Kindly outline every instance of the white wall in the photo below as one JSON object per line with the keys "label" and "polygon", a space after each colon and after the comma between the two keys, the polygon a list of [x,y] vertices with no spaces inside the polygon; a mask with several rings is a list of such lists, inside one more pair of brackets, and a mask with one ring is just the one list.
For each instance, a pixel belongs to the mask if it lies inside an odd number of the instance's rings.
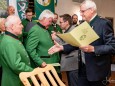
{"label": "white wall", "polygon": [[[115,0],[93,0],[96,2],[98,10],[98,14],[103,17],[113,17],[115,20]],[[72,2],[72,0],[58,0],[57,6],[55,8],[56,14],[57,12],[60,16],[61,15],[65,13],[67,13],[71,15],[75,13],[79,12],[79,3],[75,2]],[[114,23],[114,30],[115,28],[115,21]]]}
{"label": "white wall", "polygon": [[57,6],[55,7],[55,11],[61,15],[61,14],[68,13],[72,15],[72,14],[77,12],[78,10],[79,12],[79,3],[73,2],[71,1],[73,0],[58,0]]}

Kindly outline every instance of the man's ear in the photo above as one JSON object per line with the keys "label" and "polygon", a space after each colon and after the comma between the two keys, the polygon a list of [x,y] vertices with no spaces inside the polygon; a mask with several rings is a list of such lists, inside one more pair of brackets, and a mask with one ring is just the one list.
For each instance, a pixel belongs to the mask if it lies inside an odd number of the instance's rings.
{"label": "man's ear", "polygon": [[11,23],[10,27],[12,30],[16,27],[12,24]]}
{"label": "man's ear", "polygon": [[94,13],[94,8],[90,8],[91,13]]}
{"label": "man's ear", "polygon": [[64,22],[67,24],[69,24],[69,22],[67,21]]}

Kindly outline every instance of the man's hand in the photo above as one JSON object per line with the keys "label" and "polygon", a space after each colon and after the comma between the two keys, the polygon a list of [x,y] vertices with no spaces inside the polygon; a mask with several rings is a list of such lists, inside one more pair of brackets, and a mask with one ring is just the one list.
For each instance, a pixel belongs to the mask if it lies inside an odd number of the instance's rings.
{"label": "man's hand", "polygon": [[47,66],[47,65],[44,61],[41,66],[43,68]]}
{"label": "man's hand", "polygon": [[55,53],[63,50],[63,46],[58,44],[55,40],[54,43],[55,45],[51,47],[48,51],[48,53],[52,55],[53,54]]}
{"label": "man's hand", "polygon": [[86,52],[90,52],[88,53],[93,52],[94,52],[94,46],[88,45],[86,46],[82,46],[78,47],[83,51]]}
{"label": "man's hand", "polygon": [[57,38],[55,30],[54,32],[53,30],[51,36],[53,41],[54,40]]}

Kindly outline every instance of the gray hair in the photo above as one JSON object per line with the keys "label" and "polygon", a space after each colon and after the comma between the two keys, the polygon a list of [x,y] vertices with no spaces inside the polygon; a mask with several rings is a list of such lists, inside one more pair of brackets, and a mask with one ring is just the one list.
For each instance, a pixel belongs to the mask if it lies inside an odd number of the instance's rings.
{"label": "gray hair", "polygon": [[6,28],[11,26],[11,25],[16,23],[16,22],[19,18],[20,17],[13,15],[11,15],[6,18],[5,26]]}
{"label": "gray hair", "polygon": [[40,13],[39,20],[41,20],[45,17],[46,18],[50,18],[50,17],[54,18],[54,14],[49,10],[48,9],[44,10],[41,14]]}
{"label": "gray hair", "polygon": [[91,8],[93,8],[96,12],[97,8],[95,2],[92,0],[86,0],[82,2],[80,6],[85,5],[86,9]]}

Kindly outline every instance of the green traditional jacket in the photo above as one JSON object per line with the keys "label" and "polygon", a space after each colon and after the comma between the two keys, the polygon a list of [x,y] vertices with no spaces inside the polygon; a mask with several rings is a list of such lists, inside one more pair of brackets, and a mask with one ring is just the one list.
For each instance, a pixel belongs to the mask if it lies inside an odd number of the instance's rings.
{"label": "green traditional jacket", "polygon": [[[48,49],[52,47],[54,44],[52,40],[50,34],[49,36],[49,32],[45,29],[44,29],[45,27],[40,24],[39,23],[39,27],[38,25],[34,25],[30,30],[27,35],[28,36],[24,39],[25,43],[24,42],[25,46],[25,47],[31,59],[32,65],[33,63],[33,68],[40,66],[41,66],[42,63],[45,62],[48,64],[57,63],[59,63],[60,59],[59,57],[59,53],[54,53],[56,54],[50,55],[48,53]],[[60,71],[59,68],[56,68],[58,72]]]}
{"label": "green traditional jacket", "polygon": [[32,71],[34,69],[30,67],[30,62],[29,57],[26,51],[25,50],[24,46],[22,44],[18,39],[18,37],[14,35],[9,32],[6,32],[5,35],[2,36],[2,39],[0,43],[0,64],[1,62],[3,72],[1,73],[3,73],[2,76],[2,82],[1,86],[23,86],[19,78],[19,73],[22,72]]}
{"label": "green traditional jacket", "polygon": [[48,30],[49,34],[52,34],[52,30],[53,31],[57,32],[62,33],[62,30],[58,24],[53,25],[55,24],[53,24],[49,26]]}
{"label": "green traditional jacket", "polygon": [[[0,33],[0,43],[2,38],[1,30]],[[0,62],[0,66],[1,68],[1,64]]]}

